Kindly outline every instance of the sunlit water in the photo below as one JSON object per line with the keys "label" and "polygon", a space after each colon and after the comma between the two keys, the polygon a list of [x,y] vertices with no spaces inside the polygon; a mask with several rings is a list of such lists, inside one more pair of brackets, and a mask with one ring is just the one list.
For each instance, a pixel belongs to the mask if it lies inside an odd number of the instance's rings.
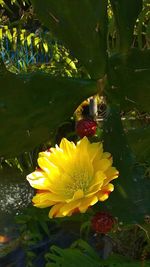
{"label": "sunlit water", "polygon": [[[17,173],[16,176],[10,171],[10,172],[4,175],[0,174],[0,237],[7,237],[5,238],[11,241],[16,239],[18,235],[18,233],[14,218],[15,218],[16,215],[20,214],[23,210],[25,208],[31,203],[31,201],[33,194],[33,190],[28,183],[23,175]],[[0,242],[0,257],[2,254],[2,248],[8,245],[4,242]]]}
{"label": "sunlit water", "polygon": [[31,201],[32,195],[33,195],[33,191],[30,187],[27,182],[23,182],[18,184],[11,183],[7,184],[5,184],[1,182],[0,185],[0,211],[1,211],[7,214],[16,214],[21,211],[21,209],[27,206]]}

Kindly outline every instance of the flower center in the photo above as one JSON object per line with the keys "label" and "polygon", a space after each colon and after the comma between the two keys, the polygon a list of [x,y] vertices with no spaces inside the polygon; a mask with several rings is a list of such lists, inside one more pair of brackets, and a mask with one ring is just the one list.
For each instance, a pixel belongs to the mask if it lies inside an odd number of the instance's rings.
{"label": "flower center", "polygon": [[65,190],[66,188],[65,193],[66,196],[67,194],[68,198],[72,198],[73,197],[75,192],[79,190],[81,190],[85,193],[89,187],[92,177],[91,178],[86,170],[75,170],[70,174],[71,182],[66,185]]}

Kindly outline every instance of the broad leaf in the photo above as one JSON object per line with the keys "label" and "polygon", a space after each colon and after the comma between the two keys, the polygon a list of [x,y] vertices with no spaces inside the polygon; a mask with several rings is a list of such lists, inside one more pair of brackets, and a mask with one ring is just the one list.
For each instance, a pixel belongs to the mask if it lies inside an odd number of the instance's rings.
{"label": "broad leaf", "polygon": [[71,247],[69,248],[62,249],[62,248],[56,246],[52,246],[49,253],[46,254],[45,257],[47,261],[48,262],[46,266],[51,266],[51,262],[53,262],[53,264],[52,266],[58,267],[62,266],[63,267],[68,267],[72,266],[73,267],[80,266],[82,261],[82,266],[85,267],[88,265],[90,267],[99,267],[100,262],[100,258],[98,256],[95,252],[93,248],[84,241],[82,240],[78,240],[74,243],[73,243]]}
{"label": "broad leaf", "polygon": [[86,98],[96,93],[96,82],[89,80],[55,78],[46,74],[38,73],[23,75],[17,75],[7,72],[2,72],[0,75],[0,84],[1,88],[0,97],[0,123],[1,127],[0,136],[0,156],[10,157],[25,151],[30,150],[37,145],[49,139],[53,134],[55,130],[59,125],[61,123],[72,115],[76,107]]}
{"label": "broad leaf", "polygon": [[51,32],[69,48],[74,57],[76,57],[87,69],[92,77],[93,78],[100,78],[104,75],[105,71],[106,61],[106,47],[107,25],[107,0],[97,0],[93,1],[87,0],[58,0],[47,0],[43,1],[39,0],[31,0],[35,11],[40,20],[49,28]]}
{"label": "broad leaf", "polygon": [[136,156],[137,160],[140,161],[149,161],[150,163],[150,127],[142,127],[144,128],[139,128],[131,130],[130,129],[127,133],[127,139],[132,149],[132,150]]}
{"label": "broad leaf", "polygon": [[127,51],[131,46],[133,41],[133,34],[135,23],[142,9],[142,5],[143,1],[141,0],[110,0],[115,18],[118,35],[119,41],[119,50],[123,52]]}
{"label": "broad leaf", "polygon": [[132,49],[126,54],[118,54],[113,56],[109,59],[109,63],[108,78],[110,87],[106,88],[106,93],[108,96],[110,101],[117,104],[121,106],[122,109],[129,109],[135,107],[143,111],[150,111],[150,62],[150,51],[141,51],[136,49]]}
{"label": "broad leaf", "polygon": [[[109,258],[105,260],[105,265],[102,265],[102,267],[106,266],[109,267],[140,267],[141,265],[141,260],[135,260],[131,259],[126,256],[123,256],[119,254],[115,254],[113,253]],[[147,261],[148,260],[144,261],[144,267],[148,267],[150,266],[150,262],[149,260]]]}
{"label": "broad leaf", "polygon": [[111,107],[109,115],[104,123],[104,143],[105,151],[108,151],[112,153],[114,162],[114,166],[116,166],[120,173],[119,178],[114,181],[115,186],[115,190],[110,196],[105,205],[107,206],[114,215],[118,216],[120,220],[127,222],[139,222],[143,220],[145,215],[150,214],[149,196],[150,188],[150,181],[143,176],[143,170],[135,165],[135,161],[128,144],[121,122],[119,110],[115,107]]}

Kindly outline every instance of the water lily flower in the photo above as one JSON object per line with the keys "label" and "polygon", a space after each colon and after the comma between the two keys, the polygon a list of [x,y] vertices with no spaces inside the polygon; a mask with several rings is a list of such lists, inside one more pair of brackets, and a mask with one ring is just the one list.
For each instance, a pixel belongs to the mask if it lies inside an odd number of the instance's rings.
{"label": "water lily flower", "polygon": [[107,152],[103,152],[103,147],[101,142],[94,143],[90,143],[87,137],[83,137],[76,145],[64,138],[61,141],[60,145],[47,151],[39,153],[38,163],[39,167],[33,172],[27,176],[27,179],[33,188],[37,189],[37,193],[32,199],[34,206],[41,208],[50,207],[49,218],[69,216],[78,211],[82,213],[86,212],[88,208],[99,201],[103,201],[108,198],[110,193],[114,190],[114,185],[110,183],[113,179],[117,178],[119,174],[115,167],[112,167],[112,159],[111,154]]}

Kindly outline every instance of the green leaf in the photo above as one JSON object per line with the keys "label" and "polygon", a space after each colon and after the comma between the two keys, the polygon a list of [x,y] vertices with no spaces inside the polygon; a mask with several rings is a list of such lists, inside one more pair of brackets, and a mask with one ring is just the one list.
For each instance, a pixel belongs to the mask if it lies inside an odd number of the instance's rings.
{"label": "green leaf", "polygon": [[96,82],[91,80],[87,80],[60,78],[55,78],[49,75],[41,73],[37,73],[24,75],[17,75],[7,72],[3,73],[0,73],[0,83],[1,87],[0,98],[0,123],[1,127],[0,136],[0,154],[6,157],[10,157],[31,149],[43,142],[49,140],[50,136],[53,136],[55,130],[60,124],[70,117],[81,102],[88,97],[96,93]]}
{"label": "green leaf", "polygon": [[[114,254],[111,256],[106,260],[105,261],[104,265],[100,266],[102,267],[106,267],[104,266],[111,267],[141,267],[141,261],[134,260],[134,262],[132,258],[132,260],[127,258],[127,257],[117,254]],[[148,267],[150,263],[150,262],[145,261],[144,263],[144,267]]]}
{"label": "green leaf", "polygon": [[45,0],[44,2],[40,0],[31,0],[35,11],[40,20],[49,28],[51,32],[69,48],[74,57],[76,57],[87,69],[92,77],[97,79],[102,77],[105,74],[106,60],[107,18],[107,0],[94,0],[96,1],[84,0],[80,1],[80,0],[73,1],[67,0]]}
{"label": "green leaf", "polygon": [[111,102],[120,105],[121,108],[128,110],[135,107],[143,111],[150,111],[150,104],[149,106],[150,96],[150,51],[141,51],[137,49],[131,49],[128,53],[124,54],[117,54],[113,56],[109,59],[109,64],[108,77],[109,87],[106,88],[106,94]]}
{"label": "green leaf", "polygon": [[[81,266],[81,261],[83,267],[89,266],[94,267],[140,267],[141,265],[141,261],[132,260],[127,258],[127,257],[117,254],[115,254],[111,255],[108,259],[104,260],[98,257],[94,250],[89,244],[82,240],[77,240],[76,242],[72,244],[71,248],[64,249],[54,246],[51,247],[51,253],[47,253],[46,255],[46,259],[49,263],[46,264],[47,267],[52,267],[50,266],[57,267],[72,267]],[[149,267],[149,261],[145,261],[145,267]]]}
{"label": "green leaf", "polygon": [[143,169],[135,165],[135,160],[132,154],[127,141],[126,136],[123,130],[119,110],[115,106],[111,106],[109,115],[104,123],[104,145],[105,151],[111,152],[113,157],[113,165],[118,169],[120,174],[118,179],[114,182],[115,188],[114,192],[110,195],[109,199],[104,203],[110,211],[121,220],[128,222],[138,222],[143,221],[145,215],[150,213],[149,197],[150,187],[150,180],[146,179],[143,174]]}
{"label": "green leaf", "polygon": [[0,74],[6,72],[7,72],[5,65],[0,55]]}
{"label": "green leaf", "polygon": [[97,256],[92,247],[91,247],[84,241],[77,241],[77,245],[79,245],[79,249],[78,246],[76,248],[76,242],[74,246],[70,248],[62,249],[56,246],[52,246],[51,249],[51,253],[47,253],[46,256],[46,260],[51,262],[51,261],[55,264],[57,264],[53,266],[60,267],[73,267],[80,266],[82,261],[82,266],[85,267],[88,265],[90,267],[99,267],[100,262],[100,258]]}
{"label": "green leaf", "polygon": [[75,241],[71,246],[71,248],[76,248],[76,247],[80,249],[82,251],[86,251],[86,252],[88,255],[89,256],[93,259],[97,260],[98,261],[100,260],[98,255],[94,249],[92,249],[94,248],[90,246],[87,242],[82,239],[79,239]]}
{"label": "green leaf", "polygon": [[136,156],[136,159],[139,161],[149,161],[150,163],[150,127],[142,127],[144,128],[139,128],[131,130],[130,129],[127,133],[127,139],[132,149],[132,150]]}
{"label": "green leaf", "polygon": [[133,34],[135,23],[138,17],[138,16],[142,10],[142,5],[143,1],[141,0],[110,0],[115,18],[118,35],[119,41],[119,51],[124,52],[125,52],[131,47],[133,40]]}

